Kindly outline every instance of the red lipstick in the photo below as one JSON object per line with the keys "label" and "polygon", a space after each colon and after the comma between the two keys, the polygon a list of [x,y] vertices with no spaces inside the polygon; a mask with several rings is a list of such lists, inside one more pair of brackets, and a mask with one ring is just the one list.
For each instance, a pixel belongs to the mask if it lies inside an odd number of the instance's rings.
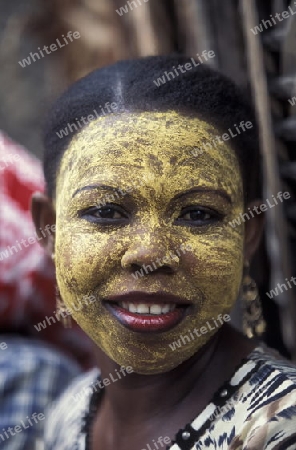
{"label": "red lipstick", "polygon": [[167,331],[178,324],[182,320],[187,309],[190,304],[186,299],[171,294],[160,292],[156,293],[136,292],[136,291],[116,296],[111,296],[105,299],[105,306],[121,324],[133,331],[138,332],[162,332]]}

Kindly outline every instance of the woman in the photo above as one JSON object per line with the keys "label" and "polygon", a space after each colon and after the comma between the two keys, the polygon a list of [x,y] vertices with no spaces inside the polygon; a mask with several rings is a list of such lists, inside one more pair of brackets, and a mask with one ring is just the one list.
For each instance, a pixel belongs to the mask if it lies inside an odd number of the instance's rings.
{"label": "woman", "polygon": [[[48,196],[34,195],[33,214],[37,230],[46,223],[56,223],[56,236],[47,238],[46,247],[55,260],[58,285],[62,300],[73,312],[73,317],[99,347],[100,371],[95,370],[72,385],[48,420],[47,449],[135,450],[182,449],[296,449],[296,369],[288,363],[279,360],[231,327],[229,314],[242,290],[244,270],[248,280],[247,267],[258,245],[262,231],[262,214],[253,214],[250,220],[234,225],[233,221],[249,208],[260,207],[260,199],[258,135],[252,110],[230,80],[204,66],[194,67],[158,87],[153,83],[167,72],[188,63],[187,57],[151,57],[139,60],[123,62],[95,71],[75,84],[56,102],[46,129],[44,166]],[[79,310],[76,306],[84,295],[94,295],[97,301]],[[252,326],[254,332],[262,326],[258,317]]]}

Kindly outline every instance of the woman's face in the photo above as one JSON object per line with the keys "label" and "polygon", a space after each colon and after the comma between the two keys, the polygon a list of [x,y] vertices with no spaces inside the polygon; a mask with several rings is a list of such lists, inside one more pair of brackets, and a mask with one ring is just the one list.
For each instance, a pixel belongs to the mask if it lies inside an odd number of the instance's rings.
{"label": "woman's face", "polygon": [[[154,374],[169,371],[189,358],[203,346],[217,330],[218,318],[230,311],[238,295],[242,276],[244,236],[244,225],[233,228],[228,224],[243,212],[243,188],[238,162],[234,152],[227,143],[208,145],[219,133],[214,127],[196,118],[189,118],[174,112],[157,113],[145,112],[103,117],[90,124],[74,138],[63,156],[57,180],[55,207],[57,220],[55,248],[56,272],[61,295],[67,306],[73,310],[73,317],[98,346],[113,360],[120,365],[131,366],[136,373]],[[75,307],[87,295],[95,296],[96,301],[84,304],[82,309]],[[198,148],[205,150],[196,157],[191,152]]]}

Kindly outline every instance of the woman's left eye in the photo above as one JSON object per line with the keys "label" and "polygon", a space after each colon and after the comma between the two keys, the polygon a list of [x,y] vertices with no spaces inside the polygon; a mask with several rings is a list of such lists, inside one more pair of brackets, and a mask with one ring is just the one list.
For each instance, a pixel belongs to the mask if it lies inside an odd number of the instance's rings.
{"label": "woman's left eye", "polygon": [[204,225],[217,220],[221,218],[221,214],[218,213],[212,210],[200,207],[189,207],[191,208],[186,208],[182,210],[180,215],[177,220],[178,221],[182,221],[191,222],[195,224],[196,225]]}

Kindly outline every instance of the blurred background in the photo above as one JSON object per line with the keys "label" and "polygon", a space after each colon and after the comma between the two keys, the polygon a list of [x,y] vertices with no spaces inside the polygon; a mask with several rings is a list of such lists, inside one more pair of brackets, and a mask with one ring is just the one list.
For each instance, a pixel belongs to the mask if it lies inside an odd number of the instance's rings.
{"label": "blurred background", "polygon": [[[287,283],[296,272],[296,249],[295,234],[296,212],[295,198],[296,176],[295,146],[296,140],[296,8],[294,1],[283,0],[161,0],[14,0],[0,2],[0,129],[16,142],[23,146],[38,158],[42,157],[41,129],[49,106],[67,86],[93,69],[110,64],[120,59],[177,52],[193,57],[205,50],[215,52],[216,57],[210,60],[211,65],[226,74],[247,91],[256,109],[261,132],[262,172],[265,200],[280,191],[289,191],[291,199],[265,213],[267,225],[264,242],[251,269],[258,285],[267,326],[264,339],[270,345],[296,361],[296,313],[294,284],[286,289]],[[56,42],[64,43],[63,37],[70,31],[80,33],[80,38],[43,56],[39,50]],[[265,293],[286,282],[272,300]],[[32,53],[39,52],[39,58],[35,57],[35,62],[27,57]]]}

